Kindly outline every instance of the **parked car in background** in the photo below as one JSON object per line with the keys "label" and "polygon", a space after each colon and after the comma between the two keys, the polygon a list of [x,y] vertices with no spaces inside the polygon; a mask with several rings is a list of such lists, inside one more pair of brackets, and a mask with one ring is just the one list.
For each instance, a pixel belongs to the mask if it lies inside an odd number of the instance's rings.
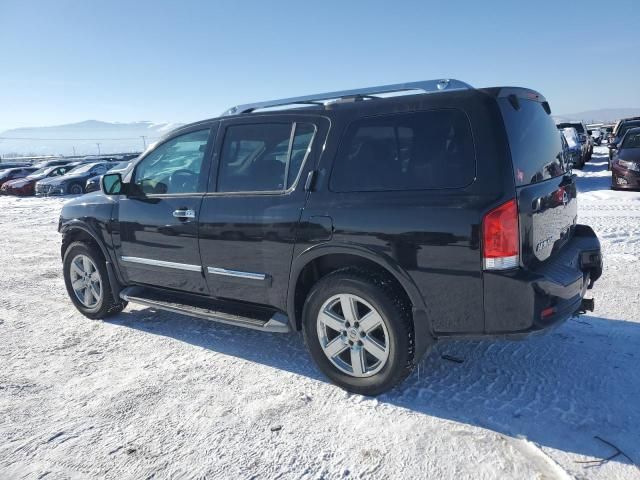
{"label": "parked car in background", "polygon": [[36,195],[63,195],[70,194],[77,195],[85,193],[85,184],[88,178],[98,175],[104,174],[114,162],[100,162],[83,163],[62,175],[43,179],[37,182],[35,189]]}
{"label": "parked car in background", "polygon": [[0,193],[10,195],[27,196],[34,195],[36,182],[46,178],[59,176],[62,175],[73,168],[73,165],[64,165],[60,166],[51,166],[36,170],[34,172],[23,178],[8,181],[4,183],[0,189]]}
{"label": "parked car in background", "polygon": [[582,169],[584,166],[584,148],[580,142],[578,134],[575,128],[571,127],[560,129],[561,134],[565,140],[567,149],[568,161],[573,168]]}
{"label": "parked car in background", "polygon": [[640,188],[640,128],[637,127],[628,129],[620,142],[617,149],[614,153],[611,165],[611,173],[612,189],[636,189]]}
{"label": "parked car in background", "polygon": [[31,165],[27,163],[21,162],[1,162],[0,165],[0,171],[6,170],[7,169],[23,167],[30,167]]}
{"label": "parked car in background", "polygon": [[595,128],[591,130],[588,130],[588,133],[591,137],[595,146],[600,146],[604,137],[604,135],[603,131],[599,128]]}
{"label": "parked car in background", "polygon": [[[102,174],[91,177],[87,180],[85,186],[85,193],[89,193],[100,189],[100,183],[102,176]],[[108,169],[108,172],[123,172],[131,165],[132,161],[123,161],[115,164]]]}
{"label": "parked car in background", "polygon": [[67,165],[73,163],[77,164],[79,160],[75,159],[57,159],[53,160],[48,160],[35,163],[31,165],[39,169],[45,168],[53,166],[58,166]]}
{"label": "parked car in background", "polygon": [[[529,89],[506,87],[476,89],[453,79],[382,86],[232,107],[223,116],[175,129],[143,154],[127,172],[103,175],[102,192],[65,202],[59,224],[64,280],[71,303],[88,318],[97,319],[118,313],[130,302],[266,332],[302,331],[309,351],[321,371],[342,388],[364,395],[379,395],[405,379],[438,338],[526,335],[551,327],[594,305],[585,295],[602,273],[600,243],[590,226],[577,224],[577,190],[574,176],[566,169],[561,138],[550,115],[550,106],[542,95]],[[410,94],[377,99],[376,94],[402,91]]]}
{"label": "parked car in background", "polygon": [[634,128],[640,127],[640,117],[633,117],[631,118],[623,119],[618,122],[614,128],[608,144],[609,150],[609,160],[608,169],[611,169],[612,162],[614,154],[614,151],[618,148],[618,144],[622,139],[626,133],[629,129]]}
{"label": "parked car in background", "polygon": [[18,167],[0,170],[0,188],[5,183],[9,181],[18,179],[23,178],[37,170],[35,167],[28,166],[24,167]]}
{"label": "parked car in background", "polygon": [[562,124],[556,126],[566,140],[571,151],[570,152],[574,168],[581,169],[583,168],[589,156],[588,153],[588,146],[586,142],[581,141],[581,138],[576,128],[571,126],[569,127],[561,127]]}
{"label": "parked car in background", "polygon": [[558,129],[569,128],[574,128],[577,132],[579,136],[580,142],[583,146],[584,156],[584,162],[586,163],[590,159],[593,152],[593,147],[594,145],[593,140],[589,134],[587,128],[583,122],[564,122],[557,124]]}

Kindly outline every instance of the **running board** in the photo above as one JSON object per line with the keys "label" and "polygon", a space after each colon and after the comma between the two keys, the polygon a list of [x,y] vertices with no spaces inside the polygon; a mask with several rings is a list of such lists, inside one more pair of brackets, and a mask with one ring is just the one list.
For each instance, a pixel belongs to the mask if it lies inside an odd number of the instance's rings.
{"label": "running board", "polygon": [[[229,302],[217,302],[187,294],[170,293],[142,287],[133,286],[123,289],[120,293],[120,299],[133,303],[216,322],[243,327],[266,332],[285,333],[290,332],[288,317],[279,311],[261,309],[245,306],[234,309],[234,305]],[[232,312],[232,310],[242,310],[243,316]],[[178,300],[189,300],[189,304],[179,302]]]}

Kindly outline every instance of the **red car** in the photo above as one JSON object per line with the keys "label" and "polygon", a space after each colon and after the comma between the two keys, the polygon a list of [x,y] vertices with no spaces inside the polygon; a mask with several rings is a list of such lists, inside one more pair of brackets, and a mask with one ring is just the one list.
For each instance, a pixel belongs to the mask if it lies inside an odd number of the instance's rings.
{"label": "red car", "polygon": [[640,189],[640,128],[633,128],[628,130],[615,151],[611,165],[612,181],[612,189]]}
{"label": "red car", "polygon": [[30,166],[28,167],[19,167],[9,168],[4,170],[0,170],[0,187],[5,183],[12,180],[23,178],[39,169]]}
{"label": "red car", "polygon": [[23,178],[20,178],[4,182],[0,188],[0,194],[26,196],[34,195],[36,182],[45,178],[53,177],[62,175],[73,168],[73,166],[63,165],[42,168],[31,173]]}

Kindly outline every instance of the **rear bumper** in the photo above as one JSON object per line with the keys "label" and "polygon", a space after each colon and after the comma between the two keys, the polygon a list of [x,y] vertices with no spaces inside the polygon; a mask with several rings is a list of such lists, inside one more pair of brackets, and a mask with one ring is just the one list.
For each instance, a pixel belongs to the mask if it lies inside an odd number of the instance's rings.
{"label": "rear bumper", "polygon": [[485,328],[485,335],[510,335],[523,336],[552,327],[570,318],[580,309],[586,292],[602,274],[602,259],[599,240],[591,228],[585,225],[577,225],[572,239],[553,258],[534,270],[520,268],[507,272],[484,272]]}

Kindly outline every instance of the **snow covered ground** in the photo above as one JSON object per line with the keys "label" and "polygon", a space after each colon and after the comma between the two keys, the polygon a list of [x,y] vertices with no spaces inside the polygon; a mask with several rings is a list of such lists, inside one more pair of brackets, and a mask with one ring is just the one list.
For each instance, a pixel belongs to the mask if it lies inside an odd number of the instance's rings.
{"label": "snow covered ground", "polygon": [[[328,383],[313,365],[299,335],[265,334],[133,306],[107,322],[90,321],[76,312],[66,295],[61,274],[57,220],[63,200],[0,198],[0,478],[399,478],[547,478],[640,479],[640,470],[622,455],[597,463],[616,453],[611,442],[640,465],[640,193],[610,191],[605,148],[597,148],[593,159],[579,175],[580,222],[592,225],[601,237],[606,271],[591,293],[596,300],[596,313],[571,320],[549,334],[520,341],[460,341],[440,343],[405,383],[377,400],[349,394]],[[460,364],[443,358],[443,354],[460,359]]]}

